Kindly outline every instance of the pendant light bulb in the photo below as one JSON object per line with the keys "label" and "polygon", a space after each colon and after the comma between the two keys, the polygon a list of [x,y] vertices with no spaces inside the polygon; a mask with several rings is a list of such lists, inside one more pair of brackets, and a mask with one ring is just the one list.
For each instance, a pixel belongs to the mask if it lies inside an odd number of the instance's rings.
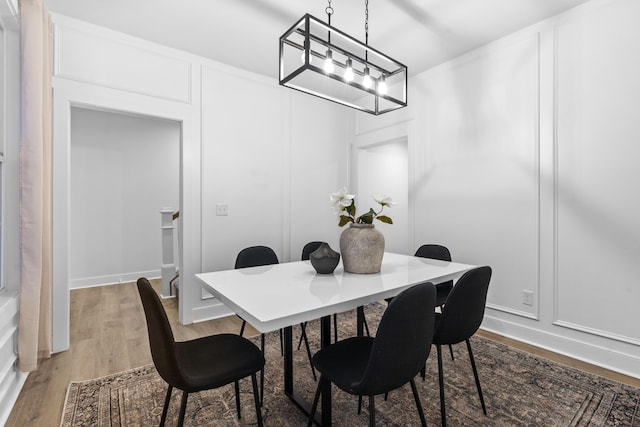
{"label": "pendant light bulb", "polygon": [[346,67],[344,75],[344,80],[348,82],[350,82],[354,80],[354,74],[352,66],[352,61],[349,57],[346,62]]}
{"label": "pendant light bulb", "polygon": [[333,73],[334,71],[334,66],[332,58],[332,54],[331,50],[327,50],[326,55],[326,57],[324,65],[324,69],[326,73]]}
{"label": "pendant light bulb", "polygon": [[386,79],[384,74],[381,74],[381,75],[378,81],[377,90],[379,94],[384,95],[387,93],[388,88],[386,83]]}
{"label": "pendant light bulb", "polygon": [[369,89],[371,88],[373,83],[371,78],[370,76],[370,72],[368,67],[365,67],[364,71],[364,75],[362,83],[365,88]]}

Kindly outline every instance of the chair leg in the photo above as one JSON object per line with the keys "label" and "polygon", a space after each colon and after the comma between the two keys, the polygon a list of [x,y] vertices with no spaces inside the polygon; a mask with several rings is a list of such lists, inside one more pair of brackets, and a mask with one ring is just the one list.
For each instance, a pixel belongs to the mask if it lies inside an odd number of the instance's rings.
{"label": "chair leg", "polygon": [[[264,398],[264,366],[263,366],[260,373],[260,406],[262,406]],[[265,352],[265,334],[261,334],[261,349],[263,356]]]}
{"label": "chair leg", "polygon": [[166,417],[168,410],[169,405],[173,387],[174,386],[168,385],[168,388],[166,396],[160,423],[160,427],[162,427],[165,425]]}
{"label": "chair leg", "polygon": [[373,395],[369,395],[369,410],[370,414],[369,419],[369,426],[371,427],[375,427],[375,406],[374,402],[375,400]]}
{"label": "chair leg", "polygon": [[306,322],[300,324],[301,329],[301,333],[297,349],[299,350],[301,345],[303,341],[308,345],[308,338],[306,332]]}
{"label": "chair leg", "polygon": [[297,348],[297,350],[300,350],[301,344],[302,346],[303,339],[307,340],[306,331],[306,326],[307,322],[304,322],[300,324],[301,330],[301,334]]}
{"label": "chair leg", "polygon": [[235,397],[237,412],[238,419],[241,419],[241,412],[240,399],[239,382],[235,380],[234,384],[235,392]]}
{"label": "chair leg", "polygon": [[337,314],[334,313],[333,315],[334,325],[334,342],[337,342],[338,340],[338,329],[337,318]]}
{"label": "chair leg", "polygon": [[241,329],[239,334],[242,338],[245,329],[246,323],[246,322],[244,319],[241,326]]}
{"label": "chair leg", "polygon": [[[451,343],[450,345],[449,343],[449,348],[452,361],[454,361],[454,356]],[[444,304],[439,306],[440,310],[440,313],[442,313],[444,306]]]}
{"label": "chair leg", "polygon": [[363,323],[366,333],[367,337],[371,337],[368,326],[366,319],[367,318],[363,316]]}
{"label": "chair leg", "polygon": [[484,415],[487,415],[487,413],[484,400],[480,383],[473,355],[470,342],[467,338],[466,343],[473,372],[480,400]]}
{"label": "chair leg", "polygon": [[422,427],[426,427],[427,425],[423,410],[418,393],[417,388],[415,384],[415,380],[411,378],[410,383],[416,404],[421,422]]}
{"label": "chair leg", "polygon": [[358,408],[357,414],[359,415],[361,414],[362,404],[362,396],[359,396],[358,407]]}
{"label": "chair leg", "polygon": [[261,403],[259,398],[258,391],[256,375],[254,372],[251,376],[252,382],[254,401],[256,412],[257,423],[259,427],[263,427],[263,423],[261,411]]}
{"label": "chair leg", "polygon": [[283,330],[281,329],[279,330],[280,342],[281,356],[285,355],[284,354],[283,336]]}
{"label": "chair leg", "polygon": [[181,427],[184,425],[184,421],[188,396],[188,392],[184,391],[183,392],[179,416],[177,427]]}
{"label": "chair leg", "polygon": [[444,383],[442,361],[442,351],[440,345],[436,345],[437,350],[439,383],[440,395],[441,419],[443,427],[446,427],[446,415],[445,404]]}
{"label": "chair leg", "polygon": [[303,330],[303,335],[302,336],[304,339],[305,346],[308,358],[311,368],[314,381],[317,381],[317,377],[316,375],[315,368],[312,362],[312,355],[307,337]]}
{"label": "chair leg", "polygon": [[325,383],[327,380],[321,374],[315,394],[308,420],[307,427],[312,427],[320,396]]}

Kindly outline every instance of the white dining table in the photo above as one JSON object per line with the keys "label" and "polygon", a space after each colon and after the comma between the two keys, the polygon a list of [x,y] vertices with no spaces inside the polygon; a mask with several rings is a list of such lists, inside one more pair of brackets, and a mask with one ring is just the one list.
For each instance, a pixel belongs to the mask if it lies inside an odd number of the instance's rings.
{"label": "white dining table", "polygon": [[[265,333],[284,328],[284,391],[300,408],[309,414],[310,404],[295,392],[292,351],[292,326],[311,320],[321,319],[321,346],[330,345],[330,315],[359,308],[357,333],[362,335],[362,306],[389,298],[418,283],[431,282],[435,284],[456,279],[476,266],[385,252],[380,273],[371,274],[355,274],[344,272],[341,263],[332,274],[326,275],[317,274],[308,260],[255,267],[202,273],[194,275],[203,287],[260,332]],[[322,394],[321,412],[315,421],[324,426],[331,425],[331,394],[329,386]]]}

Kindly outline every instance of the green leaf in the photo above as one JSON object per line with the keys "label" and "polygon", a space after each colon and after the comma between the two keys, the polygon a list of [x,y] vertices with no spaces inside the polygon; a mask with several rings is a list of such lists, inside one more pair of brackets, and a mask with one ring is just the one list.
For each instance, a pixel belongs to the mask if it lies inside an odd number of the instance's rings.
{"label": "green leaf", "polygon": [[351,222],[353,222],[353,220],[351,217],[343,215],[341,215],[340,218],[339,222],[339,226],[342,227],[348,223]]}
{"label": "green leaf", "polygon": [[393,222],[391,218],[385,215],[379,215],[381,216],[377,216],[376,218],[381,221],[388,224],[393,224]]}
{"label": "green leaf", "polygon": [[350,216],[354,217],[356,212],[355,200],[352,200],[352,204],[345,208],[345,209]]}
{"label": "green leaf", "polygon": [[372,224],[375,217],[375,210],[371,209],[366,213],[362,215],[358,218],[358,223]]}

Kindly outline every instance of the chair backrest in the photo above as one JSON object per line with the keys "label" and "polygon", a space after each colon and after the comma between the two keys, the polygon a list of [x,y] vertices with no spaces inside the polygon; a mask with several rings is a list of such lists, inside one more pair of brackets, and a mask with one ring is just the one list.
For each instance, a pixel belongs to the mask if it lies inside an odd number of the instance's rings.
{"label": "chair backrest", "polygon": [[433,283],[427,282],[412,286],[393,298],[383,315],[378,328],[367,367],[360,381],[355,383],[351,387],[354,394],[367,395],[381,394],[399,387],[410,381],[423,367],[429,355],[431,346],[434,326],[434,313],[436,293]]}
{"label": "chair backrest", "polygon": [[270,248],[266,246],[253,246],[242,249],[238,254],[235,263],[235,269],[241,268],[252,267],[275,264],[279,263],[276,253]]}
{"label": "chair backrest", "polygon": [[418,248],[415,254],[416,257],[428,258],[435,259],[443,261],[452,261],[451,255],[449,250],[445,246],[434,244],[425,244]]}
{"label": "chair backrest", "polygon": [[[451,255],[449,249],[444,246],[436,244],[425,244],[418,248],[415,254],[416,257],[428,258],[443,261],[452,261]],[[437,284],[437,299],[436,304],[439,305],[443,304],[447,297],[448,292],[453,286],[453,280],[452,280]]]}
{"label": "chair backrest", "polygon": [[301,258],[302,261],[309,260],[310,256],[310,254],[320,247],[319,246],[324,242],[318,241],[314,241],[307,243],[303,248]]}
{"label": "chair backrest", "polygon": [[433,342],[437,344],[453,344],[461,342],[471,337],[479,328],[483,319],[488,289],[492,273],[491,267],[485,266],[467,271],[456,283],[449,295],[436,324]]}
{"label": "chair backrest", "polygon": [[152,358],[157,371],[166,382],[179,388],[183,381],[177,361],[174,338],[169,321],[161,301],[156,292],[146,278],[139,278],[137,281],[137,286],[144,310],[146,320]]}

